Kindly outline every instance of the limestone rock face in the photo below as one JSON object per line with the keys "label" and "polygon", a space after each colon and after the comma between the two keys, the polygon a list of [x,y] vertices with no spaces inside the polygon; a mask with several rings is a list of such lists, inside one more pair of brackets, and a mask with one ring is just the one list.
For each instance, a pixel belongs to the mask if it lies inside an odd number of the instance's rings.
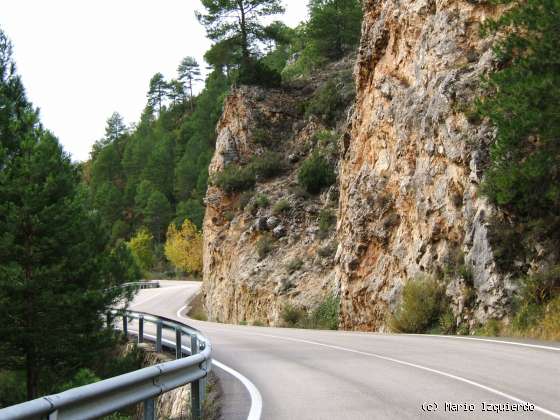
{"label": "limestone rock face", "polygon": [[[208,189],[206,199],[207,206],[204,223],[204,242],[203,293],[209,319],[222,322],[235,323],[243,322],[281,325],[281,312],[285,305],[289,304],[309,310],[335,292],[333,263],[318,255],[318,249],[333,241],[336,226],[331,227],[329,237],[319,238],[314,233],[318,228],[318,216],[321,209],[327,207],[336,210],[337,204],[325,196],[308,197],[297,187],[297,171],[302,162],[313,149],[313,134],[325,128],[315,119],[304,120],[300,106],[307,96],[296,89],[283,91],[265,90],[254,87],[242,87],[233,91],[225,101],[223,113],[217,127],[218,132],[216,151],[210,166],[210,178],[229,165],[243,165],[263,153],[275,152],[285,167],[280,175],[268,180],[257,180],[255,191],[229,194],[212,185]],[[263,206],[256,198],[264,196],[270,204]],[[274,206],[282,200],[282,210],[274,210]],[[298,159],[288,159],[291,154]]]}
{"label": "limestone rock face", "polygon": [[[357,98],[349,132],[345,137],[340,174],[340,198],[338,227],[337,278],[341,291],[341,326],[348,329],[385,330],[388,314],[394,310],[404,282],[422,273],[432,274],[445,269],[450,255],[458,251],[464,253],[465,269],[471,273],[474,291],[476,295],[473,322],[503,316],[512,287],[507,277],[497,272],[488,238],[486,225],[488,217],[494,211],[477,192],[494,133],[490,127],[469,117],[467,107],[476,94],[480,78],[494,66],[490,40],[479,37],[480,23],[500,11],[485,2],[447,0],[387,1],[370,0],[364,2],[365,15],[356,70]],[[464,289],[458,284],[447,288],[450,294]],[[452,296],[454,302],[461,302],[460,296]]]}

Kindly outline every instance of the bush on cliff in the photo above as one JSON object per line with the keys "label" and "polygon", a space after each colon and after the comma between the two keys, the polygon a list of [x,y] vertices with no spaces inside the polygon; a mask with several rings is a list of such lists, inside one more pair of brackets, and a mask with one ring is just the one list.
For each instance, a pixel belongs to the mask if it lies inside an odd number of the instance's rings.
{"label": "bush on cliff", "polygon": [[312,194],[318,194],[322,189],[331,185],[336,181],[336,176],[332,165],[320,154],[315,152],[304,161],[298,173],[298,183],[308,192]]}
{"label": "bush on cliff", "polygon": [[256,182],[254,173],[251,168],[233,164],[227,166],[221,171],[215,174],[213,178],[213,184],[229,194],[249,190],[253,188]]}
{"label": "bush on cliff", "polygon": [[438,322],[441,315],[445,312],[446,302],[444,289],[440,283],[431,277],[423,276],[408,281],[403,287],[401,304],[390,319],[389,324],[390,328],[395,332],[408,333],[422,333],[427,331]]}

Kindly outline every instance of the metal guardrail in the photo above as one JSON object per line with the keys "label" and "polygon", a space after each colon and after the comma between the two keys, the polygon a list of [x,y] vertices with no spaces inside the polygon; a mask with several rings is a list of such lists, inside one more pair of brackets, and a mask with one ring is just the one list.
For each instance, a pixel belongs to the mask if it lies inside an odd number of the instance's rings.
{"label": "metal guardrail", "polygon": [[[61,393],[40,398],[0,410],[0,419],[15,419],[83,420],[96,418],[113,413],[118,410],[140,402],[144,402],[144,420],[155,420],[155,397],[181,386],[191,383],[191,410],[193,420],[200,420],[202,403],[204,396],[205,379],[211,367],[211,346],[209,341],[198,331],[184,324],[162,317],[140,312],[115,310],[108,313],[108,326],[114,326],[114,322],[118,317],[122,318],[122,332],[129,334],[129,319],[138,319],[138,331],[136,335],[140,344],[146,340],[155,341],[156,351],[161,351],[163,347],[175,348],[176,360],[155,365],[95,383],[71,389]],[[156,337],[144,333],[145,322],[156,324]],[[175,333],[175,341],[164,340],[162,336],[163,329],[173,329]],[[190,349],[183,345],[183,338],[186,334],[190,340]],[[182,358],[186,352],[191,356]]]}
{"label": "metal guardrail", "polygon": [[117,287],[132,287],[136,286],[140,289],[158,288],[161,286],[160,285],[159,281],[141,281],[139,282],[132,282],[124,283]]}

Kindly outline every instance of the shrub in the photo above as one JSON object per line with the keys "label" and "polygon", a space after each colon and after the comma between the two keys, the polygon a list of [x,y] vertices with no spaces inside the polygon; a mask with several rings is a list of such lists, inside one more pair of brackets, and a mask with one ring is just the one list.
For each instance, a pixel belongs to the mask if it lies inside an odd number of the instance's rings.
{"label": "shrub", "polygon": [[281,174],[284,170],[284,166],[282,158],[279,154],[272,152],[267,152],[260,156],[254,157],[249,165],[249,169],[254,175],[258,180],[264,180],[272,178],[277,176]]}
{"label": "shrub", "polygon": [[333,156],[337,155],[337,136],[335,131],[327,130],[322,130],[314,135],[314,139],[317,145],[322,151],[328,155]]}
{"label": "shrub", "polygon": [[264,235],[258,240],[256,244],[257,252],[259,259],[262,260],[263,259],[272,252],[273,248],[273,242],[272,238],[268,235]]}
{"label": "shrub", "polygon": [[335,182],[336,178],[332,165],[321,155],[317,153],[314,153],[307,159],[303,163],[298,173],[298,183],[308,192],[312,194],[318,194],[322,189],[331,185]]}
{"label": "shrub", "polygon": [[455,318],[450,308],[447,308],[441,315],[439,319],[439,329],[442,334],[454,334],[456,330],[456,325]]}
{"label": "shrub", "polygon": [[308,117],[312,115],[319,117],[326,125],[334,125],[336,121],[341,115],[345,106],[344,101],[340,93],[340,89],[337,87],[337,83],[333,80],[329,80],[309,101],[306,106],[305,117]]}
{"label": "shrub", "polygon": [[270,134],[266,129],[260,128],[255,128],[252,133],[253,141],[257,144],[264,146],[270,146],[272,142],[272,138]]}
{"label": "shrub", "polygon": [[257,194],[255,198],[255,205],[259,208],[265,208],[269,206],[270,205],[270,201],[268,197],[264,194]]}
{"label": "shrub", "polygon": [[274,215],[278,215],[283,213],[287,213],[291,208],[291,206],[290,202],[286,199],[280,199],[274,206],[272,210],[272,211]]}
{"label": "shrub", "polygon": [[340,299],[332,295],[326,298],[318,307],[313,310],[311,316],[313,328],[334,330],[338,329],[339,315]]}
{"label": "shrub", "polygon": [[250,201],[253,197],[254,193],[251,191],[244,191],[239,197],[239,199],[237,204],[237,208],[241,211],[243,211],[249,203]]}
{"label": "shrub", "polygon": [[407,333],[421,333],[425,332],[437,322],[444,308],[444,292],[443,288],[437,281],[430,277],[422,276],[407,282],[403,287],[401,304],[390,319],[390,326],[393,331]]}
{"label": "shrub", "polygon": [[291,327],[295,327],[299,326],[304,318],[305,320],[306,315],[305,311],[290,304],[286,304],[282,310],[280,315],[282,319],[286,326]]}
{"label": "shrub", "polygon": [[336,215],[333,211],[332,209],[322,209],[319,214],[319,229],[324,232],[328,232],[332,226],[336,223]]}
{"label": "shrub", "polygon": [[213,184],[229,194],[249,190],[253,188],[256,181],[254,171],[249,167],[232,164],[225,167],[222,171],[215,174],[212,180]]}
{"label": "shrub", "polygon": [[556,338],[560,338],[560,266],[555,266],[548,271],[528,276],[522,280],[519,296],[517,298],[515,315],[512,321],[511,328],[513,334],[545,339]]}
{"label": "shrub", "polygon": [[237,80],[240,85],[254,85],[266,87],[279,87],[281,83],[281,76],[279,72],[269,67],[260,61],[252,61],[249,63],[241,66],[238,72]]}
{"label": "shrub", "polygon": [[289,274],[291,274],[299,270],[303,267],[304,263],[304,261],[300,258],[295,257],[286,264],[286,268]]}
{"label": "shrub", "polygon": [[479,335],[495,337],[499,336],[502,329],[502,323],[498,320],[494,319],[490,319],[476,331],[477,335]]}

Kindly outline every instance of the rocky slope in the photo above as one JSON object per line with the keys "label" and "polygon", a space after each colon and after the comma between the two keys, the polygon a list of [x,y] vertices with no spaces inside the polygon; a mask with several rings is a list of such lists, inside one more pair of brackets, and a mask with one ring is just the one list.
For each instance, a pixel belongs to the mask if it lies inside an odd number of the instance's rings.
{"label": "rocky slope", "polygon": [[[480,23],[498,12],[484,1],[420,0],[411,2],[385,1],[367,1],[358,61],[355,69],[358,96],[349,139],[344,145],[341,167],[341,196],[338,235],[341,243],[337,255],[337,276],[341,289],[341,323],[343,327],[369,330],[384,329],[388,313],[394,310],[400,290],[406,281],[422,273],[438,274],[460,266],[447,291],[453,297],[455,314],[473,324],[491,317],[501,317],[511,293],[511,283],[497,272],[488,238],[487,219],[492,211],[478,193],[481,172],[494,134],[491,128],[469,118],[465,108],[473,100],[480,78],[493,64],[489,40],[480,39]],[[473,292],[475,298],[468,309],[466,301]]]}
{"label": "rocky slope", "polygon": [[[317,134],[326,128],[316,119],[305,118],[298,110],[322,81],[310,81],[308,89],[285,91],[266,91],[255,88],[239,88],[227,99],[218,130],[217,150],[209,170],[212,176],[230,164],[247,163],[253,156],[264,153],[261,127],[266,126],[275,150],[287,158],[285,174],[271,181],[257,183],[256,192],[267,196],[272,205],[282,199],[288,200],[290,211],[274,216],[270,207],[255,206],[256,194],[245,208],[239,205],[240,195],[228,195],[216,187],[208,188],[205,224],[204,291],[210,318],[226,322],[257,321],[278,324],[282,307],[288,302],[309,309],[333,292],[340,297],[341,327],[349,329],[386,330],[387,317],[397,306],[403,283],[419,275],[447,276],[456,320],[472,326],[489,318],[503,318],[513,287],[507,276],[497,271],[488,237],[488,218],[494,211],[477,192],[494,130],[469,115],[468,105],[476,95],[480,77],[494,66],[489,40],[480,38],[480,24],[499,11],[483,1],[423,0],[405,2],[364,0],[365,15],[358,57],[354,70],[357,97],[346,126],[339,120],[338,131],[339,178],[337,186],[318,197],[302,197],[295,188],[296,173],[301,161],[316,145]],[[318,233],[319,212],[326,208],[336,209],[338,220],[335,232]],[[261,238],[276,238],[269,255],[259,257],[256,249]],[[293,261],[300,259],[302,265],[295,270]],[[337,253],[317,252],[329,247]]]}
{"label": "rocky slope", "polygon": [[326,78],[345,77],[352,92],[351,61],[346,60],[329,68],[325,75],[319,75],[304,85],[276,91],[247,86],[236,90],[226,99],[222,116],[217,127],[218,135],[215,155],[210,166],[211,179],[228,165],[245,165],[253,158],[273,153],[282,161],[282,173],[270,180],[259,180],[254,191],[229,195],[215,186],[209,186],[206,199],[207,209],[204,224],[204,280],[203,291],[209,318],[225,322],[239,322],[279,324],[281,311],[287,303],[308,309],[313,307],[337,291],[334,281],[334,257],[336,246],[334,226],[319,228],[320,214],[335,214],[337,190],[333,188],[319,196],[309,196],[297,186],[297,171],[303,161],[315,148],[324,146],[316,136],[321,133],[334,136],[318,118],[303,119],[302,105],[324,84]]}

